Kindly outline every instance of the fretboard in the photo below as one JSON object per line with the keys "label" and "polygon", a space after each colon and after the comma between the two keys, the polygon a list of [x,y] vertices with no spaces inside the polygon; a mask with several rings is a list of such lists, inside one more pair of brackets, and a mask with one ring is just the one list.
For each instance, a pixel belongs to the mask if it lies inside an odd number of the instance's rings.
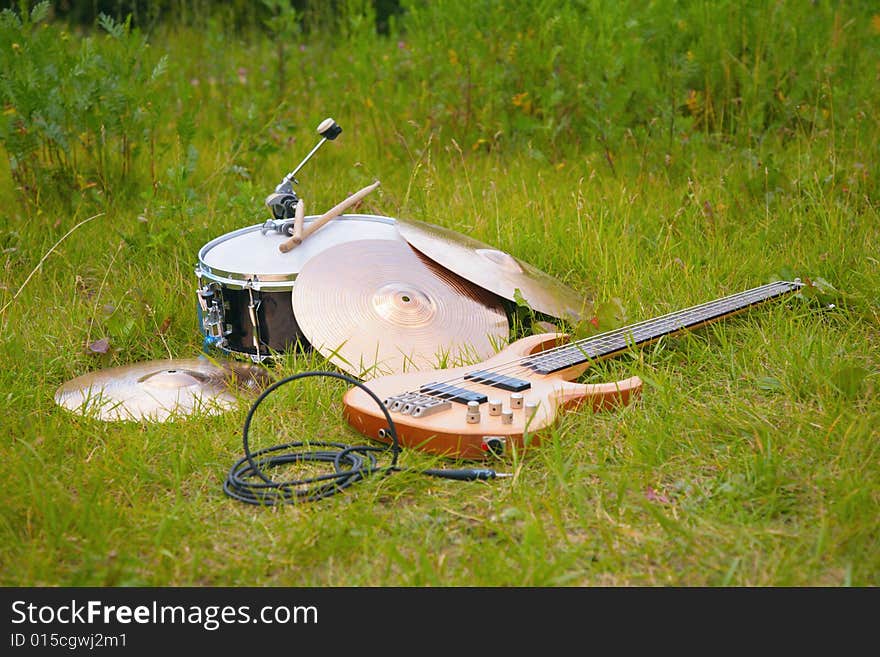
{"label": "fretboard", "polygon": [[671,334],[694,328],[800,289],[804,283],[779,281],[683,310],[578,341],[566,346],[546,351],[527,358],[521,363],[540,374],[547,374],[585,363],[591,360],[604,358],[631,347],[645,344]]}

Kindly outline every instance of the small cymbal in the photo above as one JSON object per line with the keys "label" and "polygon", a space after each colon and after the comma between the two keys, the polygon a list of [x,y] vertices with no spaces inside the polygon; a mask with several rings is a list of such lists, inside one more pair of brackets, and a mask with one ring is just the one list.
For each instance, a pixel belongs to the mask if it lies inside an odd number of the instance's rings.
{"label": "small cymbal", "polygon": [[403,241],[381,240],[360,240],[331,247],[306,262],[296,280],[292,295],[294,313],[300,329],[314,348],[347,373],[363,378],[418,369],[443,367],[482,360],[494,354],[507,340],[510,325],[500,299],[436,265],[426,263]]}
{"label": "small cymbal", "polygon": [[401,234],[409,244],[424,256],[474,284],[510,301],[517,301],[517,292],[533,310],[557,318],[565,318],[576,321],[590,314],[586,313],[590,305],[586,297],[533,266],[505,252],[493,248],[475,239],[446,228],[414,220],[398,220],[397,225]]}
{"label": "small cymbal", "polygon": [[55,402],[69,410],[106,421],[141,420],[161,422],[196,413],[212,415],[226,411],[235,405],[238,399],[234,392],[264,386],[270,377],[266,371],[253,365],[221,362],[216,364],[205,358],[192,359],[170,359],[144,362],[104,369],[79,376],[61,385],[55,393]]}

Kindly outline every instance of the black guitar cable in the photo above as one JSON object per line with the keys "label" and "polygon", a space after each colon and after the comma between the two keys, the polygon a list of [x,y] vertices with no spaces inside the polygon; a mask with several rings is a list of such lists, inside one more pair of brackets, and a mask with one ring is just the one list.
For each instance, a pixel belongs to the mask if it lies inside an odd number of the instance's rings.
{"label": "black guitar cable", "polygon": [[[328,497],[375,473],[389,474],[402,469],[396,465],[401,451],[396,428],[388,410],[379,398],[362,383],[344,374],[326,371],[308,371],[283,378],[267,387],[254,402],[247,413],[242,432],[242,439],[245,456],[237,461],[229,471],[223,489],[228,496],[245,503],[262,506],[314,501]],[[383,447],[362,445],[352,446],[334,442],[290,442],[251,452],[249,440],[250,427],[257,408],[269,395],[283,385],[310,377],[326,377],[339,379],[366,392],[382,410],[386,420],[391,444]],[[264,471],[274,467],[303,462],[327,462],[333,464],[334,472],[313,477],[277,482],[268,477]],[[490,469],[468,468],[464,469],[436,469],[420,470],[421,474],[458,480],[482,480],[508,476]],[[382,468],[377,465],[376,453],[391,451],[391,464]]]}

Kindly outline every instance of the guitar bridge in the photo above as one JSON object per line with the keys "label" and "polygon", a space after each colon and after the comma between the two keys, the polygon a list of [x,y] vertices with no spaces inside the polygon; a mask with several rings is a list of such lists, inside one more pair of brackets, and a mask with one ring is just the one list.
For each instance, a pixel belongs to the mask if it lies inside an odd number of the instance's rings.
{"label": "guitar bridge", "polygon": [[452,405],[450,401],[438,398],[433,396],[420,393],[404,393],[404,394],[393,396],[383,401],[383,404],[392,412],[396,412],[414,417],[424,417],[451,408]]}

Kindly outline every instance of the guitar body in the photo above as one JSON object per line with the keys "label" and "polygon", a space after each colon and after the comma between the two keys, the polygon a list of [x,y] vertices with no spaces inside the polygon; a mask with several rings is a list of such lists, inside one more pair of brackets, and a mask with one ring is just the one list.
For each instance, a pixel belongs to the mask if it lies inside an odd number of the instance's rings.
{"label": "guitar body", "polygon": [[[523,338],[511,344],[491,358],[479,364],[449,369],[418,371],[379,377],[364,384],[381,399],[385,400],[409,391],[419,391],[426,385],[440,381],[467,381],[467,390],[501,402],[503,409],[512,413],[512,423],[503,423],[501,415],[490,414],[488,401],[480,404],[479,422],[467,422],[467,404],[452,401],[448,408],[420,417],[402,413],[392,413],[401,446],[418,449],[443,456],[476,459],[484,458],[498,445],[515,446],[519,449],[539,443],[538,432],[555,422],[559,409],[589,402],[594,410],[606,409],[625,404],[640,391],[642,383],[638,377],[602,384],[581,384],[572,382],[587,369],[587,362],[546,375],[519,368],[515,374],[517,381],[527,381],[530,387],[522,392],[523,408],[511,408],[511,392],[467,379],[468,375],[477,372],[510,370],[512,363],[527,357],[564,344],[568,338],[554,334],[543,334]],[[351,388],[344,397],[345,416],[349,423],[362,434],[380,441],[389,442],[386,417],[373,399],[359,388]],[[530,402],[537,402],[537,408],[531,407]]]}

